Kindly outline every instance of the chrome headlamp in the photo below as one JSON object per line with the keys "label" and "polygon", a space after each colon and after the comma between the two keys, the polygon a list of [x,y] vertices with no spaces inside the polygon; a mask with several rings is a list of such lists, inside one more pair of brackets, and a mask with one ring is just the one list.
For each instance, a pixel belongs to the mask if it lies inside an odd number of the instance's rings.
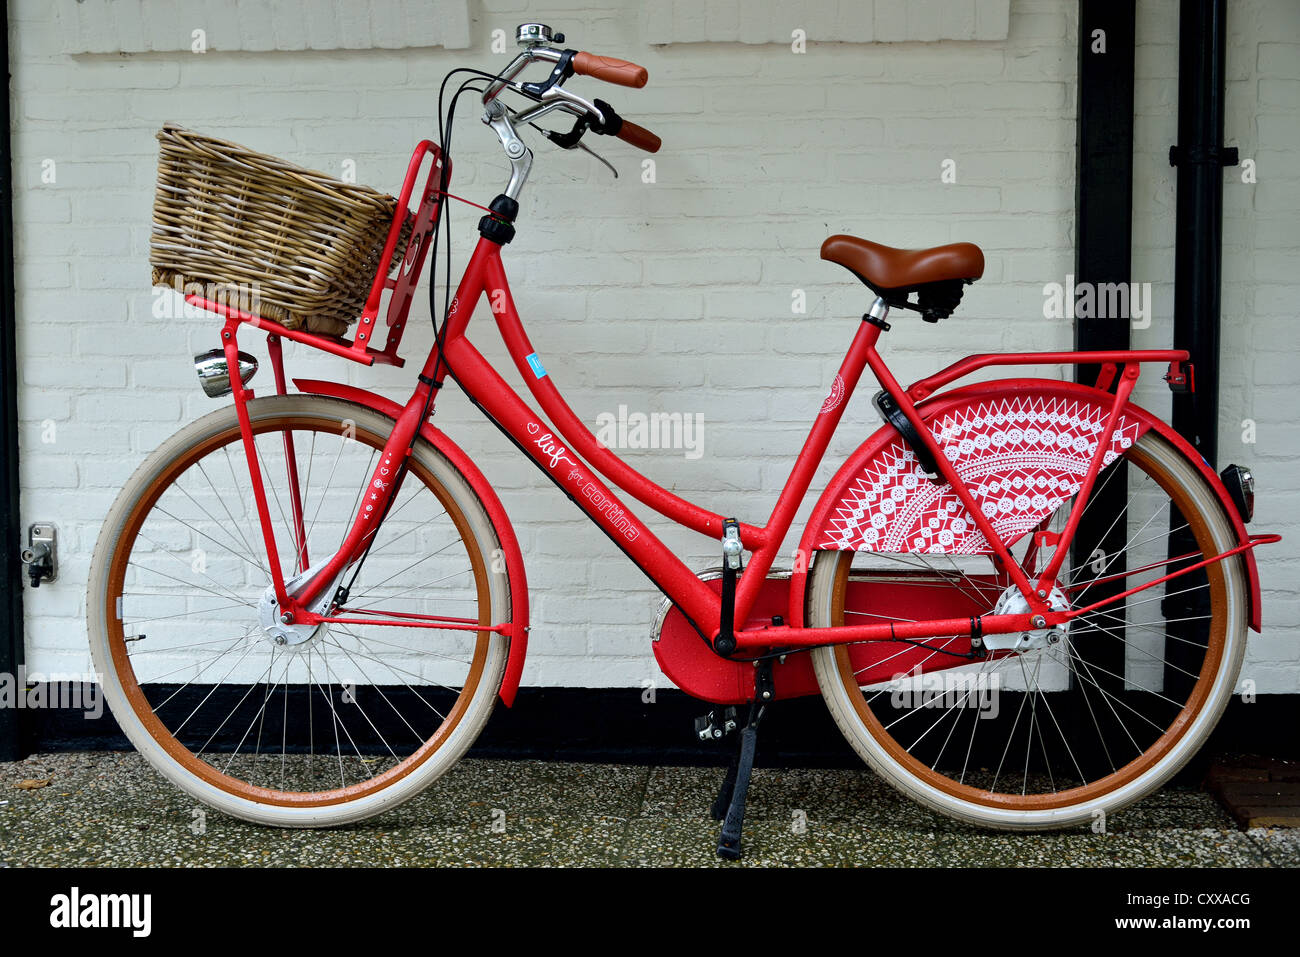
{"label": "chrome headlamp", "polygon": [[[211,398],[218,398],[230,394],[232,389],[228,366],[224,350],[215,349],[194,356],[195,368],[205,394]],[[247,384],[259,368],[255,357],[241,351],[238,353],[239,363],[238,372],[241,384]]]}

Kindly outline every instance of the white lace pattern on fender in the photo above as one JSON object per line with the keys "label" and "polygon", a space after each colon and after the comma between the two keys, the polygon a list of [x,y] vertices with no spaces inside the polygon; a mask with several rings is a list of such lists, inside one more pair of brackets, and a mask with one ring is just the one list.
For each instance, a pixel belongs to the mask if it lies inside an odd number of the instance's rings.
{"label": "white lace pattern on fender", "polygon": [[[1032,393],[1005,395],[951,410],[926,423],[1003,543],[1011,543],[1033,529],[1079,489],[1109,411],[1104,403]],[[920,468],[911,449],[900,439],[886,443],[845,487],[818,538],[817,548],[882,552],[973,554],[991,551],[986,540],[950,486],[933,484]],[[1137,419],[1121,416],[1103,458],[1103,469],[1138,439],[1145,427]]]}

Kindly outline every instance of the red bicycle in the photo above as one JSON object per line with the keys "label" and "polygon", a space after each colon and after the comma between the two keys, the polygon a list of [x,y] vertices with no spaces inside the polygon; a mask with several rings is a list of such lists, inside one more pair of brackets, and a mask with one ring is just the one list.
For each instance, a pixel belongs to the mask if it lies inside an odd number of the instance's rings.
{"label": "red bicycle", "polygon": [[[985,264],[975,244],[902,251],[843,234],[826,240],[821,257],[848,269],[875,294],[766,523],[751,524],[691,503],[646,478],[597,441],[566,403],[524,330],[502,261],[534,154],[519,137],[543,114],[574,115],[569,132],[542,131],[557,146],[576,149],[586,133],[610,135],[654,153],[659,137],[564,88],[575,74],[640,88],[648,77],[639,65],[556,47],[548,27],[524,25],[521,52],[501,75],[467,71],[513,172],[478,224],[480,238],[405,404],[338,382],[286,378],[281,343],[287,338],[363,364],[403,364],[396,352],[417,282],[443,216],[451,165],[445,150],[426,140],[415,149],[381,262],[388,264],[406,224],[411,235],[395,274],[381,266],[352,339],[294,329],[219,302],[193,300],[225,318],[218,353],[199,362],[211,392],[233,391],[234,404],[201,418],[164,443],[131,477],[108,517],[95,552],[89,596],[91,647],[112,710],[135,746],[169,779],[196,798],[237,817],[282,826],[340,825],[384,811],[419,793],[469,749],[498,700],[513,703],[525,659],[530,607],[522,553],[504,507],[469,456],[429,421],[448,378],[667,595],[652,640],[661,669],[682,689],[716,706],[696,727],[701,738],[718,738],[740,722],[733,707],[750,706],[715,812],[725,822],[719,852],[736,857],[758,724],[773,700],[820,693],[850,744],[885,779],[922,804],[962,820],[996,828],[1039,829],[1088,822],[1131,803],[1165,782],[1206,740],[1234,690],[1249,627],[1259,630],[1260,598],[1253,548],[1278,537],[1247,534],[1254,489],[1249,471],[1232,465],[1220,476],[1168,425],[1130,400],[1142,368],[1159,363],[1172,389],[1193,387],[1186,351],[1055,352],[972,356],[906,387],[894,378],[876,348],[892,309],[913,309],[932,322],[949,316]],[[790,570],[775,570],[779,549],[865,368],[881,385],[875,403],[885,421],[846,461],[818,498]],[[624,495],[719,544],[721,568],[693,572],[637,517]],[[514,366],[541,413],[510,387],[465,335],[479,299],[486,299]],[[1099,367],[1094,385],[1022,377],[949,387],[978,369],[1044,364]],[[276,394],[254,398],[238,337],[248,327],[266,335]],[[1080,523],[1091,517],[1092,538],[1119,546],[1081,548]],[[536,83],[517,79],[532,64],[547,70]],[[387,342],[375,346],[386,296]]]}

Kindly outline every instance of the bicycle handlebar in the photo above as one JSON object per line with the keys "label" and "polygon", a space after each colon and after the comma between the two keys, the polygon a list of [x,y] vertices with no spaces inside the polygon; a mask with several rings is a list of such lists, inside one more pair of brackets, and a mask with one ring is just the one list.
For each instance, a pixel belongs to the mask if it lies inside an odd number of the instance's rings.
{"label": "bicycle handlebar", "polygon": [[585,52],[577,52],[572,59],[572,69],[577,74],[590,76],[608,82],[628,87],[643,88],[648,81],[648,71],[643,67],[629,61],[616,58],[599,56]]}
{"label": "bicycle handlebar", "polygon": [[629,144],[648,152],[655,153],[660,149],[662,142],[659,136],[639,125],[624,120],[616,136]]}
{"label": "bicycle handlebar", "polygon": [[[564,80],[575,74],[588,76],[625,87],[642,88],[648,83],[648,71],[640,65],[621,59],[572,50],[561,50],[531,39],[535,34],[549,41],[552,37],[549,27],[527,23],[519,28],[520,42],[528,47],[484,89],[483,102],[487,110],[484,121],[497,129],[512,163],[512,185],[517,189],[526,173],[514,168],[524,162],[525,153],[511,150],[522,146],[513,130],[512,123],[531,121],[553,110],[560,109],[579,118],[573,130],[566,134],[542,131],[548,138],[565,148],[573,148],[585,130],[616,137],[633,146],[651,153],[657,152],[662,144],[660,137],[640,125],[623,120],[607,103],[597,99],[592,103],[563,88]],[[516,79],[528,65],[539,60],[554,64],[548,80],[523,84]],[[507,111],[494,101],[505,88],[532,100],[536,105],[520,111]],[[563,36],[556,33],[555,40],[562,42]]]}
{"label": "bicycle handlebar", "polygon": [[592,131],[602,135],[612,135],[636,147],[651,153],[657,152],[663,144],[658,136],[647,129],[620,117],[607,102],[597,99],[593,103],[605,118],[604,124],[591,123]]}
{"label": "bicycle handlebar", "polygon": [[[648,71],[640,65],[617,58],[599,56],[585,52],[577,52],[571,58],[571,68],[575,74],[585,75],[619,85],[642,89],[648,81]],[[633,146],[648,152],[655,153],[661,148],[662,142],[658,136],[642,126],[622,119],[604,101],[596,100],[599,107],[606,116],[604,128],[593,128],[597,132],[614,136]]]}

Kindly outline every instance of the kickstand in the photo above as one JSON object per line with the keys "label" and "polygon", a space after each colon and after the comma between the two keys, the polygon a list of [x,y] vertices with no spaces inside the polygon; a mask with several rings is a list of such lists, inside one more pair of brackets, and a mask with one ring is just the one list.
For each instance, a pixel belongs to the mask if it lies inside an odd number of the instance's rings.
{"label": "kickstand", "polygon": [[718,794],[711,808],[711,817],[717,821],[722,821],[726,816],[731,803],[736,783],[741,757],[740,753],[743,745],[738,745],[733,751]]}
{"label": "kickstand", "polygon": [[717,847],[717,854],[724,859],[738,860],[742,857],[741,838],[747,793],[751,778],[756,749],[758,727],[766,710],[766,702],[772,699],[772,682],[770,661],[764,660],[757,665],[755,683],[755,700],[751,704],[747,722],[741,733],[739,745],[724,777],[723,783],[712,809],[712,816],[723,823]]}

